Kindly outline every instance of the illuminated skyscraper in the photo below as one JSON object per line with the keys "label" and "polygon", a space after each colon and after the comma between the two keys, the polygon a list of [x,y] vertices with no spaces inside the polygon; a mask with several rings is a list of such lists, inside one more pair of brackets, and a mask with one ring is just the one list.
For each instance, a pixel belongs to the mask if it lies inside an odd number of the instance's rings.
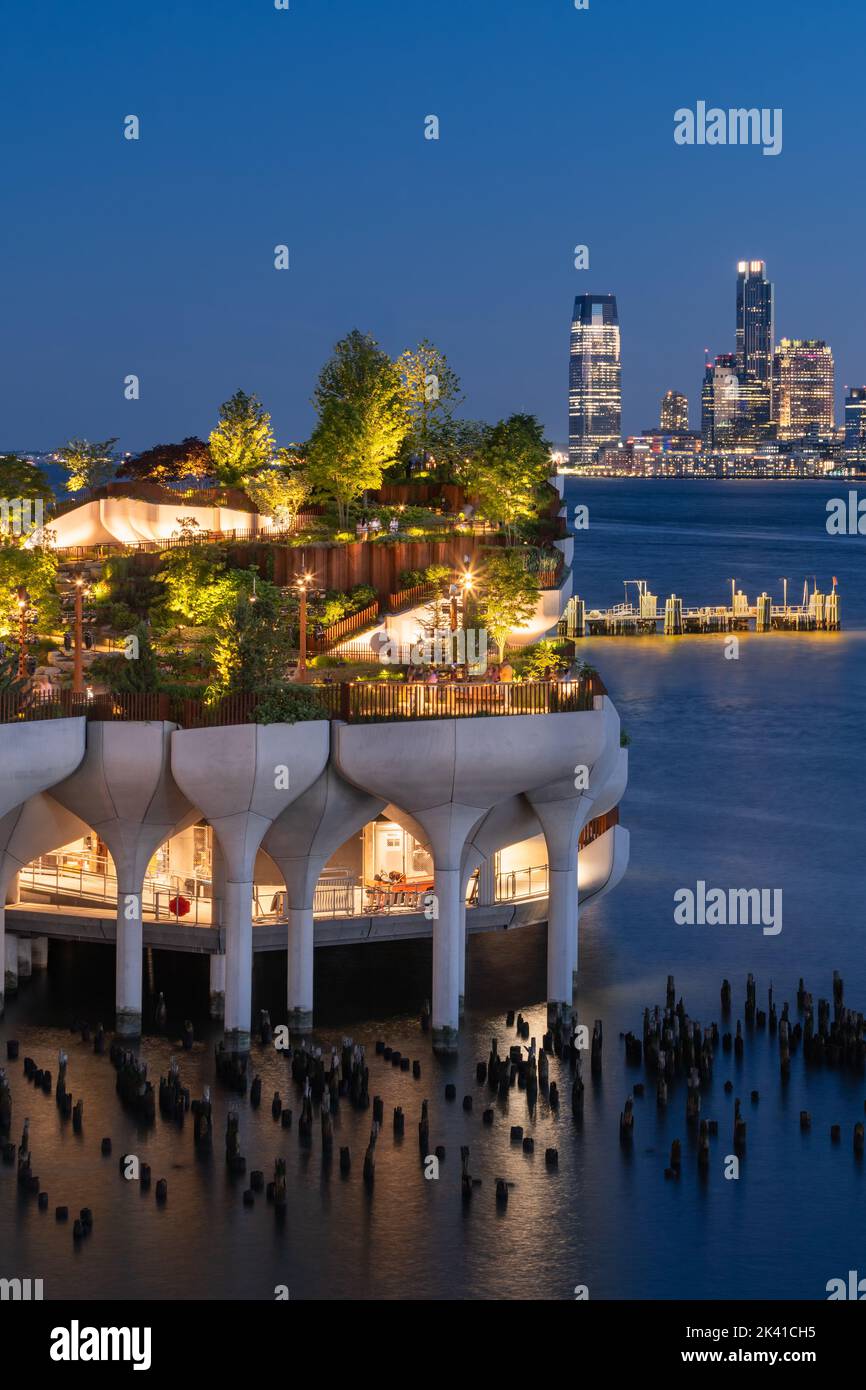
{"label": "illuminated skyscraper", "polygon": [[715,363],[706,362],[702,391],[702,434],[704,451],[721,450],[732,446],[736,442],[740,412],[740,390],[736,367],[736,357],[732,354],[724,354],[716,357]]}
{"label": "illuminated skyscraper", "polygon": [[671,433],[688,431],[688,401],[685,395],[669,389],[662,399],[660,411],[660,430]]}
{"label": "illuminated skyscraper", "polygon": [[846,465],[862,468],[866,466],[866,387],[850,387],[845,398],[845,434],[844,453]]}
{"label": "illuminated skyscraper", "polygon": [[569,462],[571,466],[584,466],[594,463],[600,446],[618,443],[621,435],[621,388],[620,333],[615,295],[581,295],[576,297],[571,329],[569,383]]}
{"label": "illuminated skyscraper", "polygon": [[744,415],[740,423],[744,436],[757,442],[768,435],[773,414],[772,403],[772,379],[774,332],[773,285],[765,278],[765,262],[756,260],[738,262],[736,298],[736,370],[743,397]]}
{"label": "illuminated skyscraper", "polygon": [[834,363],[831,349],[824,341],[782,339],[775,353],[773,390],[775,421],[779,440],[815,439],[829,436],[834,428]]}

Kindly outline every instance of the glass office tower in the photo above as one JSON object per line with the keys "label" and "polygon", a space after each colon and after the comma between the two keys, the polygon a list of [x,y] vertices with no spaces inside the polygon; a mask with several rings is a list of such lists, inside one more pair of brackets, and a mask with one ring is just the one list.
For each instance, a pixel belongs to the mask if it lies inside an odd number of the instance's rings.
{"label": "glass office tower", "polygon": [[615,295],[580,295],[576,297],[571,330],[569,380],[569,466],[586,466],[595,463],[599,448],[619,442],[621,435],[621,385],[620,332]]}

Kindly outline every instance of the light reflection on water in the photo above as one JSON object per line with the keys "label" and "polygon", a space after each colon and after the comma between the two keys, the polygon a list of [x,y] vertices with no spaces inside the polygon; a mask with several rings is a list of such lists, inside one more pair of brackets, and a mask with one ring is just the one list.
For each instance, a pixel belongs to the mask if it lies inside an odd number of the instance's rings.
{"label": "light reflection on water", "polygon": [[[643,1006],[664,1001],[665,976],[672,972],[692,1018],[717,1020],[722,976],[734,985],[734,1018],[742,1016],[746,973],[756,973],[760,1008],[770,981],[796,1017],[796,983],[801,973],[816,997],[829,997],[833,967],[842,971],[849,1005],[866,1006],[862,905],[866,589],[863,539],[826,536],[824,501],[848,488],[838,484],[568,483],[568,498],[590,506],[590,528],[577,538],[575,589],[595,605],[620,601],[622,578],[644,577],[660,597],[675,590],[690,603],[723,601],[734,575],[751,596],[788,575],[797,602],[805,575],[840,579],[843,633],[741,638],[739,661],[726,661],[721,637],[587,642],[633,741],[622,820],[631,832],[631,864],[625,882],[581,920],[581,1020],[605,1020],[604,1073],[587,1091],[583,1127],[571,1122],[568,1076],[551,1063],[563,1097],[558,1116],[540,1098],[534,1120],[527,1119],[525,1093],[513,1091],[506,1112],[475,1081],[475,1064],[496,1034],[501,1051],[517,1039],[503,1025],[506,1007],[523,1009],[540,1041],[544,1015],[544,930],[472,939],[468,1015],[459,1061],[439,1065],[414,1018],[428,990],[429,944],[406,944],[319,953],[316,966],[322,1042],[349,1033],[369,1045],[372,1093],[384,1096],[385,1114],[372,1195],[362,1186],[361,1167],[372,1114],[340,1106],[331,1171],[322,1170],[317,1124],[311,1151],[300,1149],[295,1125],[299,1106],[284,1057],[257,1048],[252,1063],[264,1079],[262,1109],[237,1101],[248,1169],[289,1160],[289,1213],[282,1227],[262,1197],[249,1212],[222,1162],[225,1115],[235,1098],[215,1087],[215,1144],[209,1162],[194,1158],[190,1123],[181,1132],[159,1119],[151,1133],[138,1132],[115,1100],[113,1067],[58,1025],[110,1012],[113,966],[110,952],[54,950],[49,978],[37,978],[9,1008],[1,1031],[56,1074],[57,1047],[70,1051],[70,1089],[86,1098],[83,1137],[61,1122],[52,1097],[34,1093],[12,1062],[14,1138],[29,1113],[35,1168],[51,1198],[48,1214],[17,1195],[13,1168],[0,1167],[0,1273],[44,1278],[47,1296],[270,1298],[276,1284],[288,1284],[292,1297],[571,1297],[575,1284],[587,1283],[592,1297],[823,1297],[826,1281],[864,1263],[854,1204],[862,1198],[863,1168],[852,1155],[851,1131],[864,1112],[866,1077],[805,1070],[797,1054],[788,1087],[779,1086],[776,1038],[748,1032],[743,1062],[720,1052],[701,1113],[719,1120],[709,1178],[700,1184],[684,1118],[685,1086],[676,1083],[667,1111],[657,1111],[652,1084],[635,1105],[635,1143],[630,1155],[618,1145],[618,1113],[640,1071],[625,1066],[619,1033],[640,1027]],[[673,891],[700,878],[711,886],[782,887],[785,920],[780,937],[764,937],[758,927],[676,927],[672,918]],[[158,954],[155,988],[166,990],[174,1031],[188,1012],[206,1037],[206,963]],[[119,1177],[118,1157],[135,1150],[170,1184],[165,1209]],[[733,1099],[722,1092],[729,1075],[744,1104],[749,1143],[739,1182],[721,1177],[732,1129]],[[423,1096],[431,1101],[431,1140],[448,1148],[439,1183],[423,1180],[415,1128]],[[257,964],[256,1002],[280,1018],[281,962],[265,956]],[[52,1214],[58,1202],[94,1209],[94,1234],[79,1248]],[[196,1095],[212,1072],[209,1042],[180,1057],[182,1077]],[[379,1036],[423,1063],[420,1082],[371,1054]],[[467,1209],[461,1203],[459,1146],[470,1144],[472,1173],[484,1179]],[[683,1139],[683,1176],[677,1185],[662,1177],[672,1138]],[[164,1039],[144,1044],[155,1082],[173,1050]],[[289,1133],[270,1117],[275,1088],[296,1113]],[[514,1122],[536,1137],[533,1157],[508,1143]],[[493,1204],[497,1175],[515,1182],[506,1211]],[[397,1103],[406,1111],[406,1138],[395,1143],[390,1116]],[[352,1176],[339,1177],[339,1145],[352,1148]],[[544,1147],[559,1147],[559,1172],[545,1171]],[[498,1113],[492,1130],[482,1125],[481,1110],[492,1102]],[[811,1110],[812,1131],[799,1132],[799,1110]],[[99,1156],[103,1133],[113,1138],[112,1158]],[[842,1124],[842,1144],[831,1147],[828,1127]],[[443,1100],[448,1079],[457,1081],[457,1102]],[[471,1115],[460,1108],[465,1093],[475,1098]]]}

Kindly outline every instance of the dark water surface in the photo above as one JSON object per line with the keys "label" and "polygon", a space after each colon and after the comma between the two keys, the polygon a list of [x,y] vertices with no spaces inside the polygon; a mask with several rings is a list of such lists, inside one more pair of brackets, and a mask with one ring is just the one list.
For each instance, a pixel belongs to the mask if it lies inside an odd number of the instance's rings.
{"label": "dark water surface", "polygon": [[[622,579],[645,577],[656,594],[680,593],[688,603],[725,601],[733,575],[750,596],[765,588],[779,597],[784,574],[798,602],[805,576],[840,580],[842,634],[742,636],[738,660],[725,660],[723,637],[593,641],[585,653],[599,667],[631,738],[629,786],[620,817],[631,833],[631,866],[620,888],[582,916],[580,1019],[605,1021],[604,1076],[588,1084],[583,1127],[571,1121],[569,1075],[551,1062],[564,1102],[556,1115],[542,1098],[530,1118],[524,1092],[513,1091],[491,1130],[480,1119],[490,1093],[473,1076],[495,1033],[502,1050],[517,1040],[504,1025],[505,1008],[522,1008],[539,1040],[544,1027],[544,934],[542,929],[472,940],[468,1017],[458,1062],[439,1064],[415,1020],[429,979],[429,944],[319,952],[316,981],[322,1043],[348,1033],[369,1045],[372,1092],[384,1097],[386,1122],[379,1141],[374,1191],[366,1192],[360,1172],[371,1118],[342,1103],[334,1143],[352,1146],[352,1175],[323,1167],[317,1122],[311,1150],[301,1150],[295,1128],[300,1107],[284,1057],[256,1046],[251,1064],[265,1080],[260,1111],[215,1086],[215,1145],[210,1161],[194,1157],[191,1125],[139,1131],[115,1100],[113,1067],[67,1031],[71,1017],[111,1015],[113,952],[52,947],[51,968],[10,1003],[0,1031],[55,1074],[57,1048],[68,1048],[70,1089],[86,1099],[83,1136],[60,1122],[53,1098],[34,1092],[12,1062],[14,1138],[29,1114],[34,1167],[50,1197],[49,1213],[17,1194],[14,1168],[0,1167],[0,1275],[43,1277],[47,1297],[269,1298],[284,1283],[294,1298],[571,1298],[576,1284],[588,1284],[591,1298],[823,1298],[827,1279],[866,1269],[864,1165],[852,1153],[852,1125],[864,1117],[866,1077],[806,1069],[797,1052],[787,1088],[780,1086],[776,1038],[747,1029],[743,1061],[719,1052],[701,1114],[719,1121],[708,1178],[700,1182],[684,1117],[685,1087],[675,1083],[666,1112],[656,1109],[653,1084],[636,1104],[632,1153],[618,1145],[619,1110],[642,1070],[626,1067],[619,1032],[640,1028],[643,1005],[664,1002],[665,976],[672,972],[692,1018],[718,1020],[721,979],[734,983],[734,1019],[742,1017],[746,973],[756,973],[760,1008],[770,981],[795,1018],[797,977],[817,996],[830,997],[832,969],[843,973],[847,1004],[866,1009],[863,893],[866,667],[866,540],[825,534],[825,499],[848,491],[840,484],[568,482],[567,499],[590,507],[590,528],[577,536],[575,589],[595,606],[622,600]],[[783,889],[783,931],[766,937],[759,926],[682,927],[673,922],[673,892],[701,880],[718,887]],[[213,1077],[205,961],[157,953],[155,986],[168,995],[171,1037],[189,1012],[202,1041],[179,1059],[194,1095]],[[222,1162],[226,1111],[237,1102],[248,1169],[289,1161],[289,1212],[281,1225],[262,1197],[247,1211]],[[134,1151],[170,1184],[165,1208],[118,1175],[118,1155]],[[724,1180],[724,1156],[731,1152],[733,1098],[722,1091],[729,1076],[744,1105],[749,1141],[739,1181]],[[430,1098],[431,1141],[448,1149],[439,1182],[424,1180],[415,1133],[422,1097]],[[258,962],[255,1003],[280,1018],[284,965],[268,957]],[[52,1215],[56,1203],[94,1209],[94,1234],[79,1248]],[[419,1082],[372,1055],[377,1036],[423,1063]],[[460,1198],[459,1145],[470,1144],[472,1172],[484,1180],[466,1209]],[[167,1039],[148,1038],[143,1045],[155,1082],[173,1049]],[[269,1099],[277,1088],[296,1114],[291,1132],[272,1121]],[[683,1173],[678,1184],[663,1180],[671,1139],[683,1139]],[[535,1137],[534,1157],[509,1144],[509,1125],[520,1123]],[[493,1203],[497,1175],[515,1182],[505,1211]],[[406,1139],[394,1142],[390,1112],[399,1103],[406,1113]],[[559,1172],[544,1169],[546,1145],[559,1147]],[[114,1156],[100,1157],[101,1136],[113,1137]],[[811,1111],[812,1131],[800,1133],[799,1110]],[[459,1100],[444,1101],[444,1084],[454,1079]],[[830,1124],[842,1125],[842,1144],[830,1145]]]}

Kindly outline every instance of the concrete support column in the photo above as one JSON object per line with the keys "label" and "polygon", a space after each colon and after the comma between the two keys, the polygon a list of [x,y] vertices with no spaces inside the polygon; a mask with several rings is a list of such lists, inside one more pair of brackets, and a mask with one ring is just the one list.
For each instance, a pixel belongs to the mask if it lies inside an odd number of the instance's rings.
{"label": "concrete support column", "polygon": [[192,804],[198,807],[212,827],[225,860],[225,900],[223,919],[225,946],[225,1046],[232,1052],[248,1052],[251,1034],[253,941],[252,900],[256,857],[263,838],[277,818],[318,780],[327,762],[330,743],[330,721],[316,721],[300,724],[243,725],[175,732],[172,741],[172,769],[174,778]]}
{"label": "concrete support column", "polygon": [[465,942],[465,931],[461,929],[461,922],[465,923],[462,887],[462,876],[459,870],[434,868],[434,890],[438,915],[433,921],[432,1033],[434,1050],[441,1053],[455,1052],[457,1048],[460,1008],[461,961]]}
{"label": "concrete support column", "polygon": [[20,898],[20,873],[16,872],[11,875],[6,889],[5,898],[6,905],[13,905],[18,903]]}
{"label": "concrete support column", "polygon": [[[2,1017],[5,1007],[5,994],[17,991],[17,947],[7,949],[7,940],[5,926],[5,906],[0,902],[0,1017]],[[14,958],[15,965],[14,978],[14,984],[11,983],[8,967],[10,957]]]}
{"label": "concrete support column", "polygon": [[225,857],[216,835],[212,832],[212,926],[224,926],[226,883],[226,874]]}
{"label": "concrete support column", "polygon": [[465,900],[461,903],[460,916],[459,967],[459,978],[458,1011],[459,1017],[462,1021],[465,1013],[467,953],[468,943],[466,920],[466,907]]}
{"label": "concrete support column", "polygon": [[569,1019],[573,1012],[574,977],[577,966],[578,914],[577,845],[583,813],[581,798],[565,798],[543,802],[532,801],[543,830],[548,850],[549,874],[547,946],[547,984],[548,1020],[552,1024],[557,1017]]}
{"label": "concrete support column", "polygon": [[47,936],[38,936],[31,938],[32,956],[32,967],[34,970],[41,969],[47,969],[48,965],[48,957],[49,945]]}
{"label": "concrete support column", "polygon": [[216,953],[209,957],[209,1015],[211,1019],[220,1020],[225,1018],[226,954]]}
{"label": "concrete support column", "polygon": [[481,859],[479,867],[478,902],[479,906],[490,906],[495,904],[496,898],[496,885],[495,854]]}
{"label": "concrete support column", "polygon": [[142,877],[133,877],[132,873],[121,875],[120,867],[116,865],[118,876],[118,894],[116,924],[116,958],[115,1029],[120,1037],[135,1038],[141,1035],[142,1018],[143,976]]}
{"label": "concrete support column", "polygon": [[578,905],[577,876],[576,869],[549,869],[549,880],[547,962],[547,986],[548,1012],[558,1011],[562,1017],[570,1014],[577,971]]}
{"label": "concrete support column", "polygon": [[288,931],[287,938],[288,952],[287,993],[288,1025],[291,1032],[309,1031],[313,1027],[314,977],[314,919],[312,907],[295,908],[288,908]]}
{"label": "concrete support column", "polygon": [[31,942],[30,937],[17,937],[18,973],[19,979],[27,979],[31,977],[32,973],[32,961]]}
{"label": "concrete support column", "polygon": [[229,867],[226,884],[225,925],[226,948],[225,965],[225,1044],[230,1051],[247,1052],[250,1046],[252,1003],[252,903],[253,885],[252,874],[244,881],[235,881]]}

